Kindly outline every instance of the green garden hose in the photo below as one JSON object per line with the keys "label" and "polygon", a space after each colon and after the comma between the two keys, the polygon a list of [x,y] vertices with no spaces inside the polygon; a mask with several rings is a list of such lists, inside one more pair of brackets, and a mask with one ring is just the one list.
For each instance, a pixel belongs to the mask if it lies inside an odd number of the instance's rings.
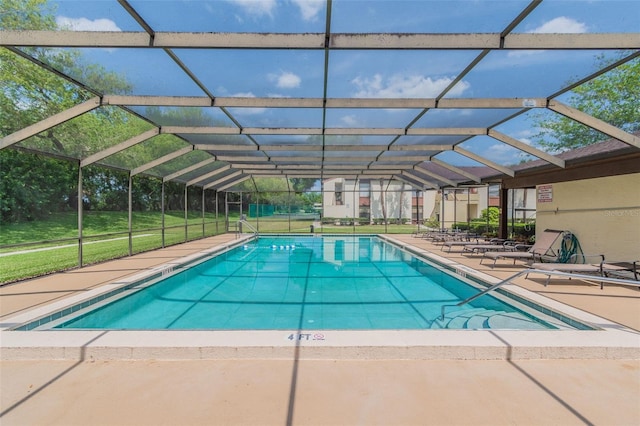
{"label": "green garden hose", "polygon": [[[561,246],[557,261],[560,263],[568,263],[575,258],[574,263],[578,263],[578,256],[583,254],[583,252],[579,242],[577,238],[573,233],[569,232],[564,232],[562,239]],[[584,256],[582,256],[582,262],[584,262]]]}

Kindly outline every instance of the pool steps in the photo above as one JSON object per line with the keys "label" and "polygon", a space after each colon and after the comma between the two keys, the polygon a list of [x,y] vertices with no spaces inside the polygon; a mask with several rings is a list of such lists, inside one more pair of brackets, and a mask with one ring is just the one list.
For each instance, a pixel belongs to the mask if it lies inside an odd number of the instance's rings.
{"label": "pool steps", "polygon": [[520,329],[522,325],[526,325],[530,328],[537,323],[523,315],[513,312],[500,311],[481,308],[474,308],[472,309],[461,310],[448,313],[442,321],[439,317],[432,324],[430,329],[469,329],[469,330],[494,328],[498,326],[502,329]]}

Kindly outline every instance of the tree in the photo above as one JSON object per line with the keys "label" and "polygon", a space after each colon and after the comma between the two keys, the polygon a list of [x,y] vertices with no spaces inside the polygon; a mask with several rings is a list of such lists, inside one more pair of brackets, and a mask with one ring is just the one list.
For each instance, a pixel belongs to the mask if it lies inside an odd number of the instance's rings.
{"label": "tree", "polygon": [[310,190],[314,185],[317,179],[313,178],[290,178],[291,185],[293,190],[297,192],[304,192]]}
{"label": "tree", "polygon": [[[573,96],[569,99],[568,104],[590,115],[628,132],[640,131],[640,110],[638,106],[640,102],[640,59],[636,58],[592,80],[573,89]],[[532,138],[535,142],[551,151],[562,151],[592,144],[604,140],[603,135],[598,131],[566,117],[557,115],[538,114],[534,119],[535,125],[542,130]],[[602,57],[598,57],[599,68],[605,67],[609,63]]]}
{"label": "tree", "polygon": [[485,221],[492,223],[498,222],[500,214],[500,211],[498,207],[488,207],[487,209],[483,209],[481,212],[481,218]]}
{"label": "tree", "polygon": [[2,150],[0,154],[0,222],[7,223],[11,222],[30,221],[44,217],[53,212],[63,211],[75,207],[78,195],[74,192],[77,184],[77,166],[69,162],[29,153],[25,153],[14,150]]}
{"label": "tree", "polygon": [[[77,164],[12,149],[2,149],[0,153],[0,209],[2,222],[32,220],[44,217],[50,213],[77,207]],[[0,136],[5,136],[90,99],[93,94],[8,49],[0,49]],[[82,115],[21,142],[12,147],[51,153],[66,159],[79,159],[125,140],[150,128],[149,124],[116,107],[104,107]],[[22,51],[38,61],[106,93],[129,93],[132,87],[123,77],[98,65],[85,63],[80,51],[72,49],[23,48]],[[44,0],[0,0],[0,28],[19,30],[56,30],[55,9]],[[121,185],[111,185],[117,181],[110,172],[89,170],[87,174],[87,188],[105,199],[109,198],[108,191],[121,191]],[[140,155],[142,147],[127,155],[136,154],[138,161],[151,161]],[[103,182],[103,188],[92,188],[92,182]],[[126,164],[127,157],[115,158]]]}

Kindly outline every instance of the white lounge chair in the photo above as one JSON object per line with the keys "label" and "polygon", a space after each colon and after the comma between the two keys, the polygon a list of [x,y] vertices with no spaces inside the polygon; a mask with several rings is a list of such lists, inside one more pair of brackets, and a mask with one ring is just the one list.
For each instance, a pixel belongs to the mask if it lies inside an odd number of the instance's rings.
{"label": "white lounge chair", "polygon": [[[599,263],[545,263],[539,262],[533,263],[528,267],[533,270],[543,271],[572,273],[581,274],[597,274],[602,277],[612,275],[617,275],[626,271],[631,271],[636,280],[638,279],[637,261],[631,262],[605,262],[605,255],[580,255],[571,257],[573,261],[580,259],[584,261],[588,257],[592,257],[596,256],[601,259]],[[552,274],[548,274],[544,285],[547,286]],[[603,288],[604,282],[600,280],[600,287]],[[524,277],[528,278],[529,273]]]}
{"label": "white lounge chair", "polygon": [[499,251],[500,252],[513,251],[515,248],[514,241],[510,240],[498,239],[492,239],[489,243],[479,244],[476,243],[466,244],[463,247],[463,252],[478,253],[482,253]]}
{"label": "white lounge chair", "polygon": [[[552,253],[552,246],[565,231],[546,229],[536,240],[532,246],[522,245],[515,245],[513,251],[503,252],[485,251],[481,260],[480,261],[480,265],[485,258],[493,259],[492,269],[495,266],[497,259],[513,259],[513,264],[517,260],[535,260],[535,255],[542,259],[542,256]],[[529,248],[525,251],[521,250],[523,248]]]}

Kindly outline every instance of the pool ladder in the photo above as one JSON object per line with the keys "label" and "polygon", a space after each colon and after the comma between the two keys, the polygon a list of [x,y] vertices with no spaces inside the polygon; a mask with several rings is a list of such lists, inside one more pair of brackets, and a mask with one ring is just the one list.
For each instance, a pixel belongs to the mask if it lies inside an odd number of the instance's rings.
{"label": "pool ladder", "polygon": [[259,233],[258,230],[245,220],[242,219],[238,221],[237,226],[237,234],[239,235],[241,232],[242,226],[245,226],[252,231],[255,237],[259,237]]}
{"label": "pool ladder", "polygon": [[445,309],[449,307],[458,307],[468,303],[504,285],[509,283],[514,279],[520,276],[535,273],[540,273],[549,276],[563,276],[571,278],[581,279],[585,281],[599,281],[602,289],[604,282],[616,284],[627,285],[638,287],[640,290],[640,282],[616,278],[612,278],[605,276],[599,276],[580,274],[566,273],[568,272],[553,271],[534,269],[525,269],[501,281],[470,297],[456,304],[447,304],[441,306],[441,316],[438,318],[443,322],[445,315]]}

